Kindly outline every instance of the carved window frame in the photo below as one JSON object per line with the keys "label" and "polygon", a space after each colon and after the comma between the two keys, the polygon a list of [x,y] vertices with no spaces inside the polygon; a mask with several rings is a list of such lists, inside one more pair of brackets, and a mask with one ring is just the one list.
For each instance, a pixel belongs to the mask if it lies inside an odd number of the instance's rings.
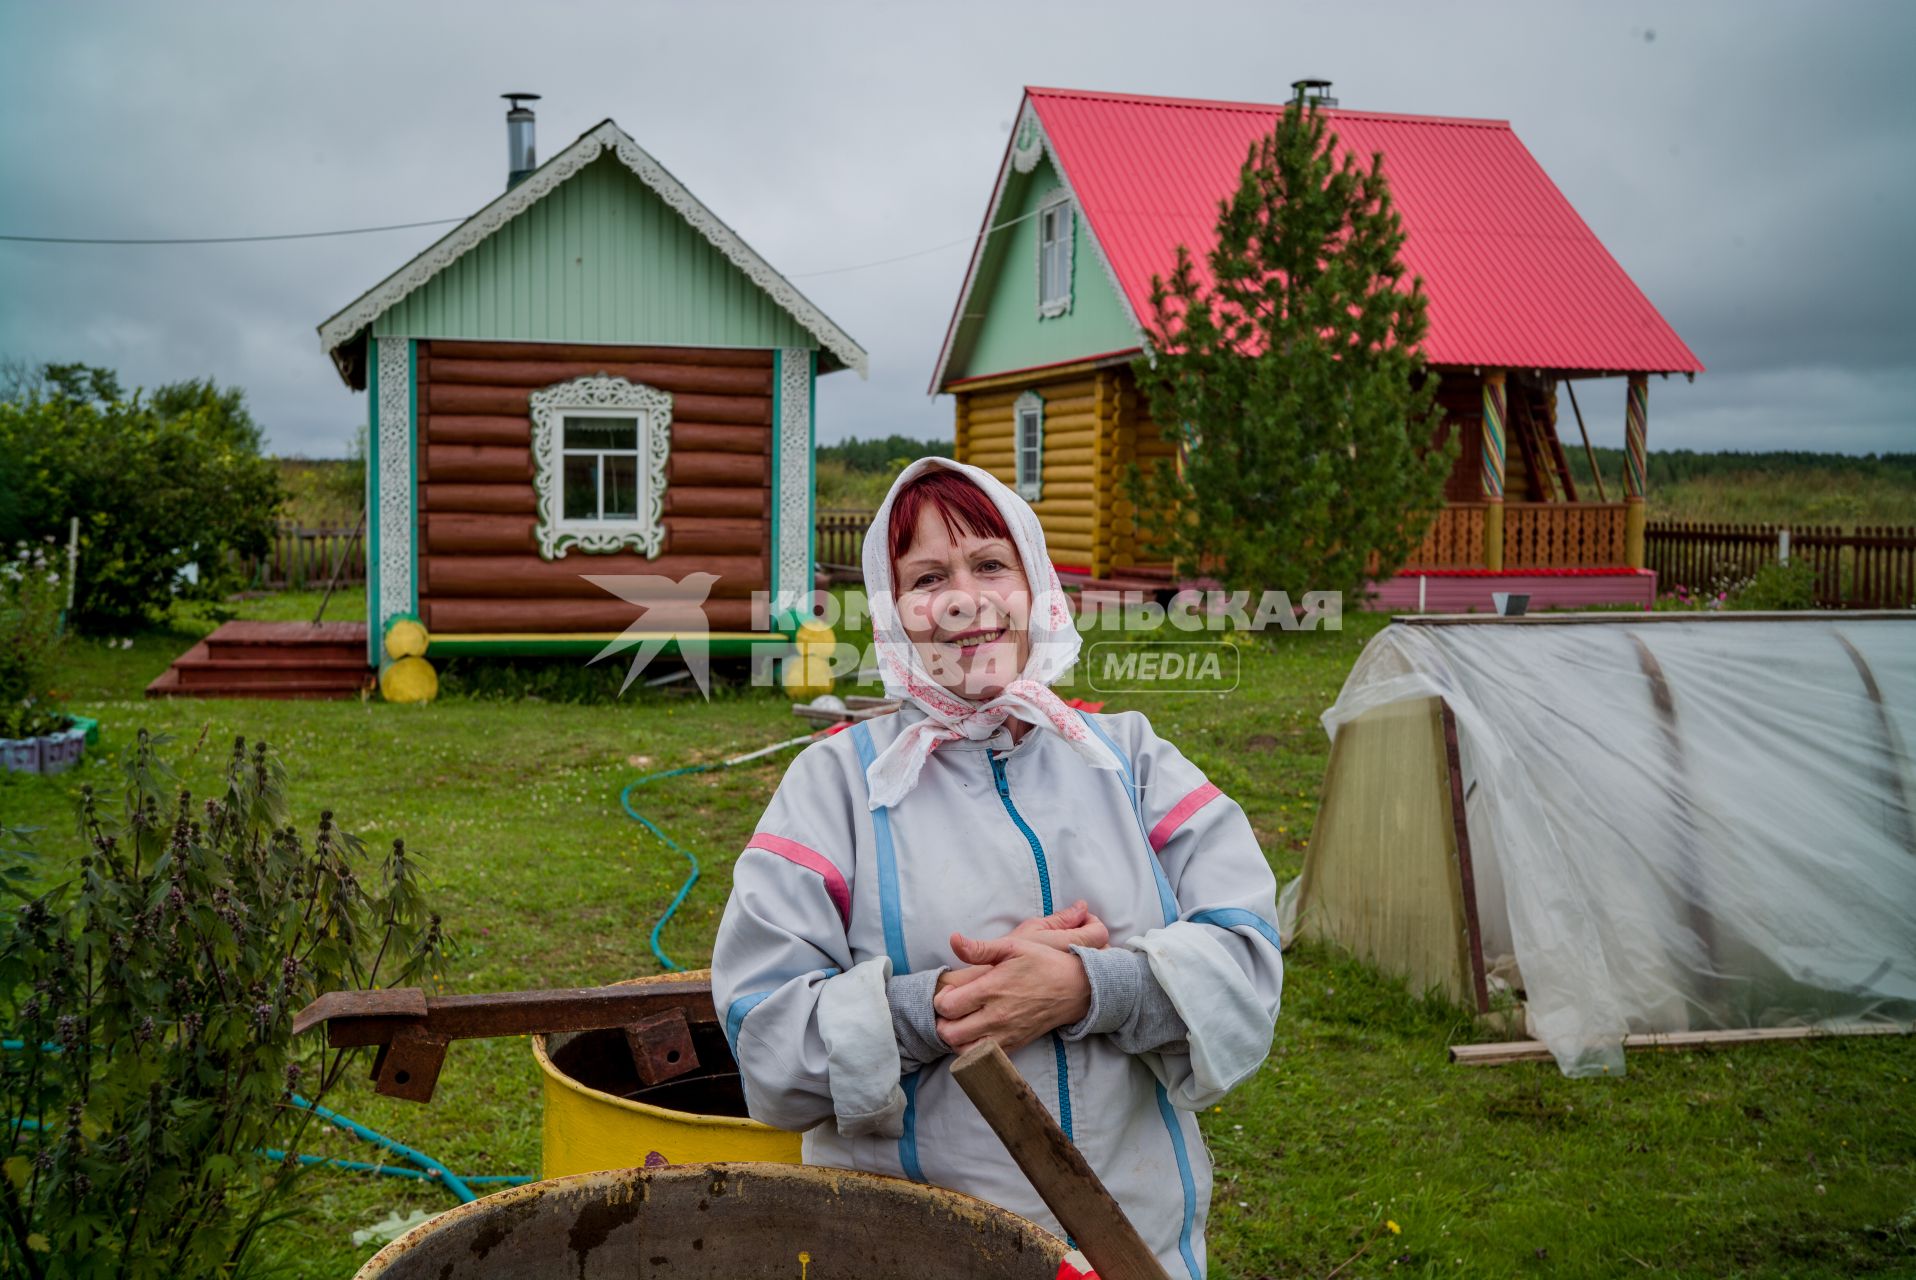
{"label": "carved window frame", "polygon": [[[1044,400],[1036,391],[1027,391],[1015,400],[1013,420],[1014,468],[1015,490],[1026,501],[1035,503],[1041,499],[1042,487]],[[1033,462],[1028,466],[1024,429],[1028,417],[1033,423],[1033,440],[1029,451],[1033,456]]]}
{"label": "carved window frame", "polygon": [[[1038,315],[1040,319],[1055,318],[1069,313],[1072,309],[1075,241],[1075,210],[1069,189],[1061,186],[1045,196],[1039,204],[1036,219],[1036,252]],[[1062,293],[1047,297],[1045,267],[1046,250],[1045,227],[1048,216],[1055,212],[1059,214],[1059,235],[1052,243],[1062,261]]]}
{"label": "carved window frame", "polygon": [[[656,388],[604,374],[577,378],[535,391],[531,396],[531,444],[537,515],[535,535],[542,559],[557,560],[572,550],[599,555],[634,549],[650,560],[662,552],[665,534],[662,516],[672,417],[672,395]],[[565,520],[563,513],[563,458],[564,420],[568,417],[635,417],[639,452],[637,518],[629,521]]]}

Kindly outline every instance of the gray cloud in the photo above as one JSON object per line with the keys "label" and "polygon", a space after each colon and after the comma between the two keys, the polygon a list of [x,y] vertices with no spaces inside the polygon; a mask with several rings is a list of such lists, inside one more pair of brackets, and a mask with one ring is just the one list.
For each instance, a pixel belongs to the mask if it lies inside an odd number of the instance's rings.
{"label": "gray cloud", "polygon": [[[1916,97],[1901,61],[1916,43],[1916,9],[1898,4],[1641,3],[1633,6],[1217,4],[1172,11],[1159,4],[917,6],[819,4],[169,6],[25,6],[0,6],[10,108],[0,122],[0,231],[83,235],[194,235],[306,230],[465,215],[497,193],[505,166],[501,90],[539,90],[542,155],[611,115],[872,351],[872,380],[836,374],[820,386],[821,439],[889,433],[948,436],[949,405],[923,393],[966,262],[962,246],[873,270],[810,275],[958,240],[976,230],[1023,83],[1275,101],[1297,75],[1328,75],[1348,107],[1507,118],[1605,243],[1711,369],[1693,384],[1660,383],[1652,390],[1652,447],[1915,449],[1916,328],[1902,299],[1913,256],[1901,224],[1916,201]],[[137,384],[205,374],[246,387],[278,451],[338,454],[365,413],[320,352],[314,326],[436,237],[414,230],[346,240],[203,248],[78,248],[0,244],[0,354],[112,364]],[[1591,385],[1583,403],[1599,443],[1621,442],[1622,386]]]}

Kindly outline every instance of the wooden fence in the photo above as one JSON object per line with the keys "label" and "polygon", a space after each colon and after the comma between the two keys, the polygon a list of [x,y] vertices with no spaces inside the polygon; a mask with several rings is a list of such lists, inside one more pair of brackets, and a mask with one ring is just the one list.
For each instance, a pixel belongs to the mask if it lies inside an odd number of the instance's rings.
{"label": "wooden fence", "polygon": [[862,545],[864,536],[876,514],[875,510],[851,509],[822,509],[817,512],[815,524],[815,555],[820,566],[830,569],[859,569],[862,565]]}
{"label": "wooden fence", "polygon": [[283,522],[277,528],[266,556],[245,559],[242,569],[250,586],[265,590],[321,588],[328,582],[343,549],[353,543],[340,570],[340,586],[362,586],[366,580],[366,554],[363,528],[354,542],[355,531],[353,525],[306,527]]}
{"label": "wooden fence", "polygon": [[1815,570],[1816,603],[1823,608],[1916,608],[1916,527],[1861,527],[1850,531],[1836,526],[1789,527],[1781,525],[1667,521],[1650,523],[1645,530],[1646,566],[1657,571],[1659,593],[1670,594],[1681,584],[1693,593],[1710,591],[1719,584],[1748,578],[1786,552],[1791,559],[1809,563]]}

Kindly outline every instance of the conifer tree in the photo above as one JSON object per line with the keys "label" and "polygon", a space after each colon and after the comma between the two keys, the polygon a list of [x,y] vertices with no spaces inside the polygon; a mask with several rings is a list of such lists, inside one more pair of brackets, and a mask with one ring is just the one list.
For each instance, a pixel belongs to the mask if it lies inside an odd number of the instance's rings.
{"label": "conifer tree", "polygon": [[1442,438],[1435,377],[1417,351],[1428,327],[1421,278],[1409,278],[1401,257],[1405,237],[1378,154],[1366,165],[1335,152],[1336,140],[1320,111],[1299,101],[1286,107],[1273,133],[1252,143],[1235,190],[1219,202],[1217,242],[1201,272],[1188,247],[1180,244],[1171,276],[1153,278],[1152,352],[1134,365],[1153,420],[1178,450],[1149,471],[1130,468],[1129,487],[1147,556],[1171,558],[1182,572],[1214,575],[1234,590],[1341,590],[1353,608],[1367,579],[1388,577],[1415,549],[1439,506],[1457,446]]}

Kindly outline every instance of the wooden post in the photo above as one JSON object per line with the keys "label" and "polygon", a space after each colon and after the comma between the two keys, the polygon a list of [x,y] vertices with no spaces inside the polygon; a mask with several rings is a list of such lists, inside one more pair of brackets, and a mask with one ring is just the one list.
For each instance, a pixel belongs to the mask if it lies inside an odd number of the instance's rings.
{"label": "wooden post", "polygon": [[951,1074],[973,1102],[1045,1202],[1103,1280],[1168,1280],[1163,1268],[1077,1148],[1071,1143],[995,1041],[987,1038],[952,1062]]}
{"label": "wooden post", "polygon": [[1506,396],[1506,372],[1499,369],[1485,373],[1483,387],[1483,414],[1481,483],[1486,507],[1484,515],[1484,545],[1485,567],[1496,572],[1504,568],[1504,507]]}
{"label": "wooden post", "polygon": [[1645,564],[1647,374],[1631,374],[1628,383],[1624,471],[1625,489],[1625,559],[1629,567],[1641,569]]}

